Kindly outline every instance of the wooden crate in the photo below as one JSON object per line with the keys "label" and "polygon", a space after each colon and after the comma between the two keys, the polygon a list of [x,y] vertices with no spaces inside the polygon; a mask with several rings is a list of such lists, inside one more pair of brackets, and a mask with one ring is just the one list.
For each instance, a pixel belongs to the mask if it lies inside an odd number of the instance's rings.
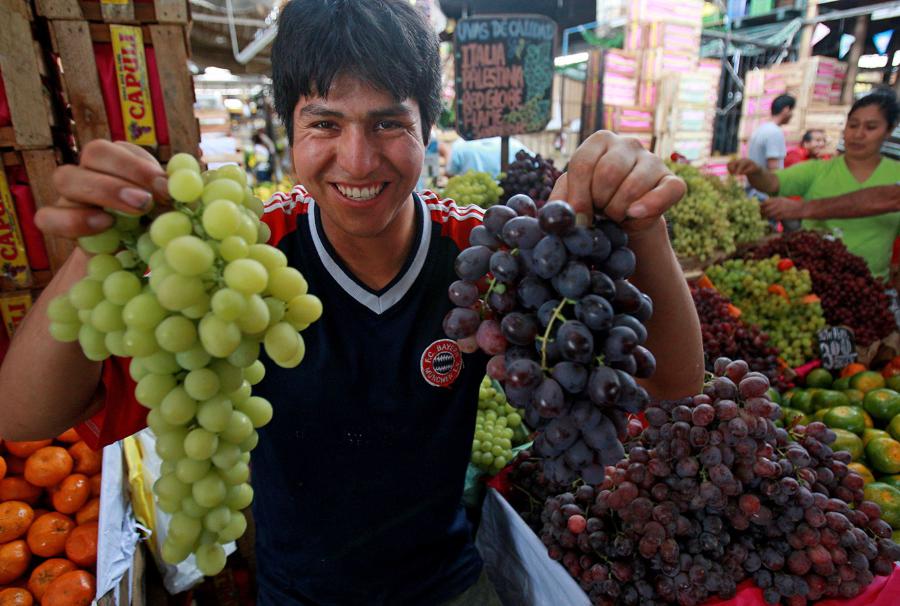
{"label": "wooden crate", "polygon": [[[54,51],[57,55],[65,96],[71,108],[76,139],[80,147],[96,138],[113,139],[106,106],[103,98],[94,45],[111,42],[110,25],[70,20],[51,20],[50,28]],[[187,67],[188,49],[185,28],[175,25],[143,25],[141,29],[145,48],[152,47],[165,50],[155,53],[156,71],[159,79],[169,143],[146,148],[162,162],[166,162],[174,153],[185,152],[196,155],[199,143],[199,127],[192,108],[195,100],[192,80]]]}
{"label": "wooden crate", "polygon": [[125,0],[120,4],[104,3],[94,0],[35,0],[35,8],[38,15],[50,19],[57,19],[128,24],[168,23],[177,24],[187,24],[189,20],[189,9],[187,0],[154,0],[150,2],[135,2],[131,0]]}
{"label": "wooden crate", "polygon": [[0,126],[0,147],[9,147],[17,149],[35,149],[51,147],[53,143],[51,128],[54,114],[41,77],[47,73],[40,49],[32,36],[32,16],[30,7],[25,0],[0,0],[0,60],[0,71],[12,125]]}
{"label": "wooden crate", "polygon": [[[54,149],[7,151],[0,154],[0,170],[4,170],[9,166],[24,166],[36,209],[55,204],[58,195],[53,184],[52,173],[61,162],[60,153]],[[55,273],[60,268],[74,248],[74,242],[64,238],[59,238],[45,235],[44,240],[50,263],[50,271],[41,271],[33,272],[34,276],[32,287],[37,288],[43,287],[50,280],[51,272]]]}

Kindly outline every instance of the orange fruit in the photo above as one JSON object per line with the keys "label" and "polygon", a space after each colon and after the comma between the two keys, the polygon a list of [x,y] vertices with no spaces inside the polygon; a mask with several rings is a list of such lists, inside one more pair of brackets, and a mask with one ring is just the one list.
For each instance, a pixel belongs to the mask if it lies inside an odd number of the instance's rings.
{"label": "orange fruit", "polygon": [[6,474],[7,470],[7,465],[6,461],[3,456],[0,456],[0,479],[4,478]]}
{"label": "orange fruit", "polygon": [[8,475],[20,475],[24,472],[25,458],[14,456],[16,455],[8,454],[5,456]]}
{"label": "orange fruit", "polygon": [[71,474],[74,463],[72,457],[64,448],[56,446],[48,446],[38,450],[28,457],[26,461],[24,475],[25,479],[35,486],[46,487],[54,486]]}
{"label": "orange fruit", "polygon": [[90,497],[91,490],[90,481],[86,475],[76,473],[67,477],[51,490],[51,500],[55,509],[64,514],[72,514],[78,511],[87,501]]}
{"label": "orange fruit", "polygon": [[27,543],[33,554],[43,557],[53,557],[62,554],[65,550],[67,541],[76,526],[70,518],[58,512],[51,512],[41,516],[33,522],[27,533]]}
{"label": "orange fruit", "polygon": [[27,503],[20,501],[7,501],[0,504],[0,544],[9,542],[20,537],[26,533],[34,518],[34,513],[31,507]]}
{"label": "orange fruit", "polygon": [[15,477],[6,477],[0,480],[0,502],[14,500],[23,501],[31,505],[35,504],[43,493],[42,489],[31,484],[23,478]]}
{"label": "orange fruit", "polygon": [[73,562],[63,558],[53,558],[45,561],[38,565],[32,572],[28,581],[27,587],[38,601],[42,599],[45,592],[50,583],[63,574],[77,569]]}
{"label": "orange fruit", "polygon": [[851,377],[860,372],[867,370],[867,367],[863,364],[854,362],[846,366],[840,373],[840,377]]}
{"label": "orange fruit", "polygon": [[102,453],[91,449],[84,441],[78,441],[67,450],[74,460],[74,472],[83,474],[89,476],[100,473],[102,465]]}
{"label": "orange fruit", "polygon": [[0,591],[0,606],[31,606],[35,603],[31,593],[27,590],[22,588],[8,588]]}
{"label": "orange fruit", "polygon": [[48,446],[52,443],[52,439],[48,439],[46,440],[24,441],[6,441],[5,444],[8,452],[19,457],[26,458],[41,448]]}
{"label": "orange fruit", "polygon": [[88,606],[92,603],[96,589],[96,582],[93,575],[83,570],[74,570],[61,575],[48,585],[41,601],[41,606]]}
{"label": "orange fruit", "polygon": [[65,543],[65,549],[67,557],[79,566],[84,567],[95,565],[97,554],[98,528],[98,522],[89,522],[73,529]]}
{"label": "orange fruit", "polygon": [[10,583],[22,575],[27,570],[30,560],[31,554],[25,541],[23,540],[15,540],[0,546],[0,584]]}
{"label": "orange fruit", "polygon": [[57,441],[68,443],[74,443],[80,441],[81,439],[78,433],[75,428],[71,428],[56,437]]}
{"label": "orange fruit", "polygon": [[99,517],[100,501],[99,497],[93,497],[76,513],[76,521],[78,525],[81,525],[93,521],[98,521]]}
{"label": "orange fruit", "polygon": [[99,473],[90,477],[91,493],[91,497],[99,497],[100,495],[102,483],[102,475]]}

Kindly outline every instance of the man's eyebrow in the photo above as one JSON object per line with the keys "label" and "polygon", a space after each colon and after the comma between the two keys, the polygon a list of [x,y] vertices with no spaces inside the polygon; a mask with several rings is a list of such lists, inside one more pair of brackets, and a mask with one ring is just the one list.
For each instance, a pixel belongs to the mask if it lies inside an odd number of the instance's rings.
{"label": "man's eyebrow", "polygon": [[[375,119],[390,117],[408,117],[413,115],[413,111],[408,107],[400,103],[388,106],[374,109],[367,112],[367,117]],[[341,118],[346,117],[344,113],[327,108],[324,104],[312,103],[305,106],[300,109],[300,117],[306,117],[329,118]]]}

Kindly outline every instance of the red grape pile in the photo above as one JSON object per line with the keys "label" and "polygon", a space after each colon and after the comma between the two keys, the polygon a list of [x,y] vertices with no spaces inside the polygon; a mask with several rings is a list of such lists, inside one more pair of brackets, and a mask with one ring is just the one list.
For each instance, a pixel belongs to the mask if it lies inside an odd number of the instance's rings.
{"label": "red grape pile", "polygon": [[778,367],[778,349],[769,344],[769,335],[761,331],[758,326],[745,323],[730,312],[732,308],[729,301],[716,290],[691,284],[690,288],[701,324],[704,352],[707,370],[712,371],[714,362],[719,356],[746,360],[751,370],[761,372],[779,389],[788,387]]}
{"label": "red grape pile", "polygon": [[853,598],[872,582],[874,575],[889,575],[900,552],[877,505],[863,500],[863,478],[848,469],[849,453],[830,450],[836,435],[819,421],[787,431],[774,425],[782,410],[765,396],[770,385],[763,375],[749,371],[746,362],[720,358],[715,364],[717,375],[700,396],[648,406],[645,413],[649,426],[628,445],[629,455],[609,470],[602,485],[586,485],[546,500],[540,536],[552,558],[561,562],[596,604],[699,604],[713,595],[727,600],[735,595],[737,584],[748,578],[761,588],[766,603],[799,606],[826,597]]}
{"label": "red grape pile", "polygon": [[549,199],[553,186],[562,173],[555,167],[552,159],[543,159],[540,154],[533,156],[522,149],[516,153],[516,160],[510,164],[505,172],[501,174],[500,186],[503,190],[500,202],[505,203],[508,199],[520,192],[524,192],[535,201],[539,208]]}
{"label": "red grape pile", "polygon": [[443,329],[467,353],[480,349],[492,357],[487,366],[488,375],[502,382],[510,405],[525,409],[526,424],[539,431],[534,446],[535,453],[545,458],[544,472],[551,481],[569,482],[580,476],[592,484],[602,481],[605,466],[616,463],[625,453],[618,437],[624,437],[628,414],[642,410],[650,398],[633,377],[650,377],[656,366],[654,357],[643,345],[648,335],[643,324],[652,314],[652,301],[627,280],[635,268],[635,254],[626,246],[628,237],[615,223],[599,218],[593,227],[577,226],[573,209],[563,201],[550,201],[538,211],[531,197],[517,194],[504,206],[493,206],[485,212],[484,223],[471,231],[470,246],[458,255],[454,267],[460,279],[449,286],[449,297],[456,306],[444,318]]}
{"label": "red grape pile", "polygon": [[863,259],[850,253],[842,241],[828,238],[812,231],[800,231],[784,235],[753,250],[753,258],[761,259],[776,255],[791,259],[799,268],[808,270],[812,281],[813,291],[820,297],[824,316],[830,325],[846,325],[853,330],[856,342],[863,347],[890,334],[897,327],[889,308],[889,300],[885,292],[885,285],[874,278]]}

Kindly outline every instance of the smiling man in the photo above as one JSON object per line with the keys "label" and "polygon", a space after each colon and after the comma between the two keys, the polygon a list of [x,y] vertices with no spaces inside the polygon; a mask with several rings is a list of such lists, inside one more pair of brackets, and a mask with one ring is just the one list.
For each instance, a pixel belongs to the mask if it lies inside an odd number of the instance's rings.
{"label": "smiling man", "polygon": [[[273,403],[276,421],[261,429],[252,467],[260,605],[494,605],[500,603],[482,570],[461,501],[486,355],[464,353],[442,333],[442,319],[451,306],[446,289],[455,279],[454,260],[483,214],[477,207],[460,207],[429,192],[415,192],[426,140],[439,110],[440,70],[437,37],[408,0],[293,0],[284,6],[272,55],[276,106],[288,129],[298,184],[292,191],[275,195],[264,208],[272,239],[324,303],[324,316],[304,332],[307,354],[299,368],[286,370],[264,359],[267,376],[254,389]],[[632,281],[656,301],[647,344],[657,357],[659,371],[643,385],[657,398],[676,398],[696,393],[702,383],[703,361],[698,321],[687,287],[667,239],[662,213],[683,196],[685,185],[636,142],[603,132],[591,136],[574,154],[552,197],[568,200],[587,222],[596,208],[625,227],[639,263]],[[51,436],[81,421],[79,432],[97,446],[141,429],[143,412],[121,383],[128,361],[113,359],[102,366],[85,359],[77,345],[54,342],[47,331],[47,303],[84,275],[88,256],[77,249],[21,324],[0,373],[0,436],[17,440]],[[56,206],[39,210],[37,222],[46,233],[75,237],[103,230],[112,221],[105,209],[145,213],[152,199],[165,202],[165,173],[152,157],[131,145],[98,141],[85,146],[78,166],[61,167],[54,177],[61,198]]]}

